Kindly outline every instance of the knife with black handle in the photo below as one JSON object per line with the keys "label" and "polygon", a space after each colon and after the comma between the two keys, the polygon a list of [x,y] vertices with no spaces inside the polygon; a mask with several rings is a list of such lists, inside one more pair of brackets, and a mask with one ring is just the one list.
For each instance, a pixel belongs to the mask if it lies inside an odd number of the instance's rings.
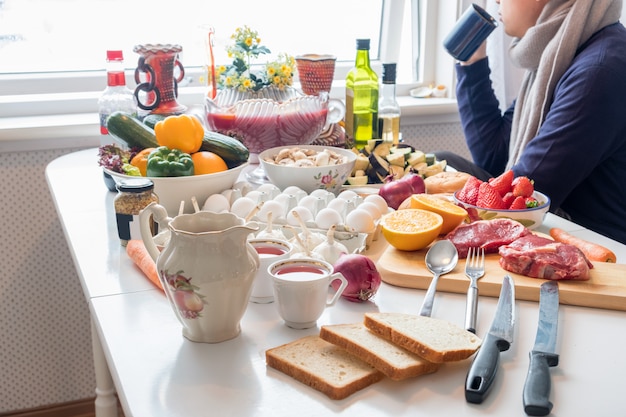
{"label": "knife with black handle", "polygon": [[508,274],[503,281],[496,311],[490,330],[484,338],[480,348],[471,366],[466,379],[465,392],[466,401],[472,403],[482,403],[488,394],[495,379],[499,365],[500,352],[508,350],[513,340],[514,325],[515,321],[514,307],[515,295],[513,279]]}
{"label": "knife with black handle", "polygon": [[538,327],[534,346],[529,355],[529,366],[523,393],[523,403],[526,414],[530,416],[545,416],[551,412],[553,405],[549,400],[551,388],[551,378],[549,368],[557,366],[559,361],[559,355],[555,353],[556,347],[559,300],[558,284],[554,281],[548,281],[541,285],[540,294],[540,307]]}

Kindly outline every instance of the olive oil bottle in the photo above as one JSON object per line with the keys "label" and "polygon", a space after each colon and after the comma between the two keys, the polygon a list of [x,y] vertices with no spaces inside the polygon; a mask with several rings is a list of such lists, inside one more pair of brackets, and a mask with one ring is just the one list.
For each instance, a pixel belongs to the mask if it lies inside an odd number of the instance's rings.
{"label": "olive oil bottle", "polygon": [[355,65],[349,72],[346,78],[346,113],[345,117],[346,125],[346,133],[348,137],[353,139],[357,148],[361,148],[366,145],[368,140],[378,137],[378,104],[379,100],[378,93],[379,89],[378,76],[375,71],[371,68],[369,55],[370,45],[370,39],[356,39],[357,51]]}

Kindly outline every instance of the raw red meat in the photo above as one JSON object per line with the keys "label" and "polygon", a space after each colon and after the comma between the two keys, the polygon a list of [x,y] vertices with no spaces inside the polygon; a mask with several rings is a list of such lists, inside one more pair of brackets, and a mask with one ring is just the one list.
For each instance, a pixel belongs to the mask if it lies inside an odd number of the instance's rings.
{"label": "raw red meat", "polygon": [[481,220],[466,224],[462,224],[448,234],[445,238],[452,242],[457,249],[460,258],[466,258],[469,247],[477,247],[484,248],[485,253],[497,253],[500,246],[508,244],[521,237],[530,234],[530,230],[517,221],[501,218],[499,219],[485,220]]}
{"label": "raw red meat", "polygon": [[555,280],[588,280],[590,276],[590,270],[593,266],[581,251],[575,246],[558,242],[542,237],[530,234],[522,237],[507,245],[500,247],[499,252],[501,256],[499,263],[502,268],[508,271],[531,277]]}

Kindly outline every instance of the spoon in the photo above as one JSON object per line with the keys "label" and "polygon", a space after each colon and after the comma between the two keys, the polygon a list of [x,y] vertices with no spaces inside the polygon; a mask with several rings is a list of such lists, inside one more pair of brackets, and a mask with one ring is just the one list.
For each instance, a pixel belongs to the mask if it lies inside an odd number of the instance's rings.
{"label": "spoon", "polygon": [[453,270],[458,262],[458,253],[456,247],[448,240],[444,239],[435,243],[428,251],[425,258],[426,265],[429,271],[433,273],[433,278],[428,288],[425,298],[421,307],[420,314],[422,316],[430,317],[431,313],[438,280],[440,276]]}

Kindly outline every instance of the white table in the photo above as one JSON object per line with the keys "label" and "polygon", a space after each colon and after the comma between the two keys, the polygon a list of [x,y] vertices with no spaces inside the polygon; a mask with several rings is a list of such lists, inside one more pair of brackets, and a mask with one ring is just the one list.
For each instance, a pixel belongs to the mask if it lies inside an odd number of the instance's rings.
{"label": "white table", "polygon": [[[217,344],[199,344],[186,340],[165,296],[136,269],[117,239],[112,194],[103,185],[101,169],[96,164],[97,149],[91,149],[60,157],[47,167],[46,175],[85,295],[89,302],[94,326],[94,356],[98,383],[96,405],[98,417],[116,416],[114,388],[118,395],[126,417],[265,416],[317,416],[335,414],[346,416],[525,416],[522,404],[522,390],[528,366],[528,353],[534,343],[538,314],[537,302],[516,301],[518,318],[513,346],[501,355],[501,367],[491,393],[483,405],[467,404],[464,398],[464,381],[471,360],[445,365],[437,373],[401,382],[384,380],[341,401],[332,401],[322,394],[266,366],[264,350],[320,330],[293,330],[283,325],[273,304],[262,305],[250,303],[242,322],[242,334],[233,340]],[[553,414],[563,416],[609,416],[626,415],[626,396],[623,389],[626,372],[626,313],[622,312],[561,305],[559,313],[559,334],[557,347],[560,358],[559,366],[551,369]],[[342,300],[323,314],[318,325],[361,321],[364,312],[376,310],[417,313],[425,291],[383,285],[372,302],[357,304]],[[464,325],[465,295],[438,292],[432,316]],[[626,247],[552,215],[548,215],[543,230],[556,225],[584,238],[598,241],[615,251],[621,264],[626,262]],[[478,334],[483,335],[491,324],[497,299],[481,296],[478,311]],[[385,243],[378,239],[367,254],[377,260]]]}

